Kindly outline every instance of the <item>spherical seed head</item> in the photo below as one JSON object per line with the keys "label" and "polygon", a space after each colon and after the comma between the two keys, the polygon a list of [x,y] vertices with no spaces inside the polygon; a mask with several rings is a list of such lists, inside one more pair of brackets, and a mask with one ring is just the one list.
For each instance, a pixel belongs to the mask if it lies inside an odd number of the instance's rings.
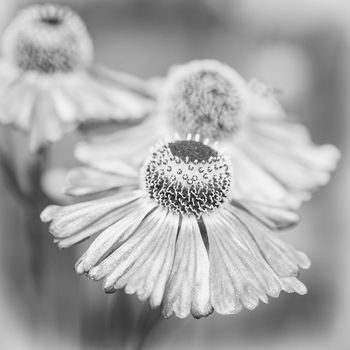
{"label": "spherical seed head", "polygon": [[34,5],[20,11],[7,28],[2,39],[2,49],[5,57],[19,68],[26,71],[36,71],[43,74],[56,73],[66,73],[78,70],[84,68],[92,62],[93,56],[93,47],[91,39],[84,24],[79,16],[68,8],[50,4],[44,5]]}
{"label": "spherical seed head", "polygon": [[161,205],[176,213],[187,214],[193,214],[198,217],[205,213],[216,209],[224,202],[228,195],[231,186],[232,178],[232,171],[230,161],[217,150],[206,144],[195,140],[190,139],[186,140],[177,140],[164,143],[158,146],[152,153],[148,160],[144,163],[141,180],[142,186],[148,193],[150,197],[154,199]]}
{"label": "spherical seed head", "polygon": [[167,117],[177,132],[184,135],[188,133],[199,134],[203,137],[217,140],[222,139],[235,133],[241,125],[247,110],[247,85],[241,76],[228,66],[213,60],[204,60],[202,61],[194,61],[184,65],[174,67],[170,72],[162,94],[160,98],[160,112]]}

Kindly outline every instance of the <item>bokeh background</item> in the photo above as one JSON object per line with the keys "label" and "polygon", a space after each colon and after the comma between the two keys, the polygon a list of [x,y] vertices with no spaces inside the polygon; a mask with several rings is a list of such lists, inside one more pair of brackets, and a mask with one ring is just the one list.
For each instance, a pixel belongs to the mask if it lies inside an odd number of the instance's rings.
{"label": "bokeh background", "polygon": [[[97,60],[102,64],[146,78],[165,74],[170,65],[195,59],[212,58],[220,60],[234,67],[246,78],[257,78],[274,87],[288,112],[310,128],[316,143],[333,143],[341,149],[343,158],[329,185],[318,192],[311,201],[305,204],[301,211],[302,221],[298,227],[280,234],[308,254],[313,262],[311,269],[302,273],[301,279],[308,287],[309,293],[305,296],[283,294],[279,299],[271,299],[269,305],[261,305],[254,311],[245,311],[235,316],[214,315],[198,321],[191,318],[181,320],[174,318],[158,322],[145,341],[144,349],[268,349],[275,350],[321,349],[350,350],[350,231],[350,188],[348,184],[350,172],[349,140],[350,132],[350,4],[347,0],[77,0],[61,1],[79,12],[86,23],[95,44]],[[105,295],[98,284],[74,275],[73,263],[85,247],[79,247],[59,252],[45,228],[41,231],[44,248],[43,269],[45,276],[42,288],[38,289],[33,283],[30,272],[31,254],[24,215],[10,192],[6,183],[2,182],[0,205],[0,349],[26,350],[35,349],[127,349],[130,345],[127,340],[136,332],[146,332],[148,326],[157,315],[144,317],[144,305],[135,297],[122,294]],[[71,134],[52,148],[50,166],[67,168],[75,164],[71,149],[80,136]],[[12,145],[7,142],[9,131],[2,129],[0,142],[16,160],[19,174],[28,157],[24,141],[17,135],[12,135]],[[2,0],[0,4],[0,25],[2,30],[18,8],[28,5],[30,1]]]}

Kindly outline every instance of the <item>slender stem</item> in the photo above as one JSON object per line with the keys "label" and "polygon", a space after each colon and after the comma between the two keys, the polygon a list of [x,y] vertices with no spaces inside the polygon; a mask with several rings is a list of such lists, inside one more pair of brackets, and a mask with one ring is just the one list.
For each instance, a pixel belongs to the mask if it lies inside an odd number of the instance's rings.
{"label": "slender stem", "polygon": [[23,204],[25,203],[29,205],[30,203],[30,199],[28,195],[22,191],[21,187],[18,181],[16,173],[13,165],[12,165],[10,160],[2,150],[0,150],[0,167],[2,171],[4,182],[5,180],[6,187],[10,189],[16,198],[19,202],[19,203]]}
{"label": "slender stem", "polygon": [[28,165],[25,168],[25,174],[28,180],[29,189],[25,190],[19,180],[16,162],[17,160],[14,147],[11,130],[7,130],[1,127],[2,141],[2,146],[0,149],[0,164],[1,172],[5,185],[17,201],[24,214],[26,236],[30,250],[30,267],[36,287],[40,289],[42,283],[43,269],[43,259],[44,251],[43,246],[42,225],[39,217],[41,211],[48,202],[47,198],[41,188],[41,177],[46,167],[47,157],[47,148],[40,149],[35,155],[31,154]]}
{"label": "slender stem", "polygon": [[34,281],[38,289],[40,290],[43,282],[45,253],[42,226],[40,219],[40,214],[48,201],[46,196],[41,187],[41,178],[46,166],[47,158],[47,148],[42,148],[35,154],[28,167],[28,175],[30,186],[28,195],[30,204],[25,206],[25,214],[26,226],[28,233],[29,243],[31,247],[31,252],[30,263]]}

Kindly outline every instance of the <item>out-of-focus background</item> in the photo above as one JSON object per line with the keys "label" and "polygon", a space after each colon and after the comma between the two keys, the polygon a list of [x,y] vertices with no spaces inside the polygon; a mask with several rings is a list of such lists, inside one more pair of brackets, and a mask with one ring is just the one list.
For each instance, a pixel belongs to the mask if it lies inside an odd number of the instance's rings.
{"label": "out-of-focus background", "polygon": [[[301,210],[302,222],[297,228],[280,234],[308,254],[312,261],[312,269],[302,272],[301,279],[308,287],[309,293],[305,296],[283,294],[279,299],[271,299],[269,305],[261,305],[254,311],[245,311],[235,316],[214,315],[202,320],[172,318],[159,323],[146,340],[145,349],[279,349],[325,349],[350,350],[350,231],[350,185],[349,126],[350,98],[350,2],[345,0],[157,0],[72,0],[63,2],[79,12],[86,23],[95,44],[97,60],[102,64],[146,78],[165,74],[170,65],[195,59],[214,58],[233,66],[247,79],[255,77],[274,87],[286,109],[311,130],[315,143],[333,143],[341,149],[343,158],[329,185],[319,191]],[[132,331],[148,322],[137,319],[144,305],[134,296],[126,296],[121,292],[115,295],[105,295],[99,285],[74,274],[74,262],[84,248],[74,248],[60,253],[48,233],[43,237],[45,248],[45,287],[40,291],[32,285],[29,268],[28,238],[22,228],[26,223],[18,206],[6,187],[2,183],[0,208],[0,349],[24,350],[29,349],[124,349]],[[52,166],[68,167],[74,164],[72,149],[78,135],[70,135],[53,147]],[[28,1],[2,0],[0,4],[0,28],[4,28],[17,9],[32,2]],[[15,144],[13,153],[23,157],[23,145]]]}

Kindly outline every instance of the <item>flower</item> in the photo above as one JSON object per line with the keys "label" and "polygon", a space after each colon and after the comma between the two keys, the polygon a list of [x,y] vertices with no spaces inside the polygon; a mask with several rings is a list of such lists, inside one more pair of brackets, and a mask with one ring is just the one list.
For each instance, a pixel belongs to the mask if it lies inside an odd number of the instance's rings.
{"label": "flower", "polygon": [[76,156],[80,161],[90,164],[96,164],[96,159],[104,163],[116,156],[139,165],[145,158],[145,151],[156,139],[172,132],[177,132],[182,136],[190,133],[220,141],[228,151],[235,169],[236,193],[244,197],[297,209],[303,201],[310,198],[312,192],[329,181],[331,171],[335,169],[339,156],[339,151],[332,145],[317,146],[311,140],[309,133],[305,127],[289,120],[271,90],[261,83],[255,80],[248,83],[234,70],[225,64],[212,60],[201,60],[173,67],[164,82],[158,84],[159,92],[157,113],[141,124],[127,130],[105,137],[99,136],[79,144],[76,150]]}
{"label": "flower", "polygon": [[29,133],[31,149],[36,150],[46,143],[58,140],[67,132],[72,130],[82,123],[90,121],[139,119],[149,112],[153,106],[152,100],[145,96],[147,89],[142,87],[142,81],[138,82],[139,91],[135,91],[130,87],[136,88],[136,78],[130,78],[125,74],[112,72],[93,63],[94,53],[92,41],[82,20],[77,14],[68,8],[50,4],[30,6],[20,11],[8,26],[3,35],[1,44],[3,55],[0,61],[0,105],[1,109],[0,122],[11,124]]}
{"label": "flower", "polygon": [[221,314],[234,314],[240,312],[242,308],[253,309],[262,301],[266,303],[269,296],[277,297],[281,291],[306,294],[306,287],[297,278],[300,268],[309,268],[310,262],[306,256],[281,240],[273,229],[297,222],[298,218],[294,212],[248,200],[236,200],[235,195],[234,178],[235,170],[230,161],[215,144],[210,144],[208,140],[201,141],[199,136],[189,137],[185,140],[178,137],[158,143],[144,163],[140,171],[121,162],[109,163],[108,171],[104,168],[83,167],[72,172],[70,193],[76,195],[98,194],[99,198],[67,206],[50,205],[41,213],[41,220],[51,223],[49,228],[60,248],[67,248],[94,235],[99,234],[75,265],[77,274],[85,274],[93,280],[103,280],[105,292],[110,293],[122,288],[129,294],[136,293],[141,300],[149,299],[150,305],[155,308],[161,305],[164,317],[175,315],[182,318],[191,314],[197,318],[207,316],[215,310]]}

